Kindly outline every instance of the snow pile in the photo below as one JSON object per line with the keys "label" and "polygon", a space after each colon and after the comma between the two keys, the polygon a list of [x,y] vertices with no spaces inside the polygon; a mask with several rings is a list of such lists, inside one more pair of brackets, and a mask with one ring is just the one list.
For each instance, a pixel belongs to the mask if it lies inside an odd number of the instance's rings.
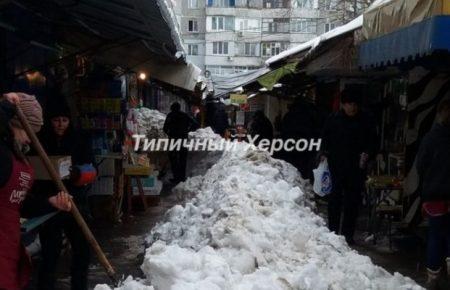
{"label": "snow pile", "polygon": [[223,138],[222,137],[214,132],[211,127],[206,127],[208,128],[201,128],[193,132],[189,132],[189,138],[196,139],[205,139],[219,141]]}
{"label": "snow pile", "polygon": [[138,126],[138,134],[142,134],[147,136],[149,138],[165,138],[166,136],[163,130],[164,123],[166,118],[166,115],[162,113],[157,110],[153,110],[143,107],[136,110],[136,119]]}
{"label": "snow pile", "polygon": [[[134,280],[130,275],[126,280],[122,282],[118,288],[114,288],[114,289],[121,290],[155,290],[154,287],[145,285],[139,281]],[[108,285],[104,284],[99,284],[93,289],[96,290],[111,290],[111,289]]]}
{"label": "snow pile", "polygon": [[[188,153],[187,170],[187,176],[190,177],[204,175],[210,167],[211,168],[221,157],[223,152],[219,151],[191,151]],[[199,129],[197,131],[189,133],[189,139],[206,139],[212,142],[219,142],[223,138],[219,135],[214,133],[214,131],[209,127],[205,128]]]}
{"label": "snow pile", "polygon": [[[314,213],[305,182],[294,167],[285,162],[271,158],[269,153],[251,150],[246,143],[238,143],[238,150],[223,152],[218,162],[209,169],[204,176],[196,176],[177,186],[174,190],[189,196],[194,196],[185,206],[177,205],[168,211],[166,221],[157,225],[147,238],[147,243],[152,245],[147,249],[142,269],[148,279],[144,284],[151,285],[157,290],[208,290],[223,289],[232,290],[323,289],[422,289],[415,282],[397,273],[393,275],[373,264],[368,257],[360,255],[348,247],[343,238],[329,232],[323,219]],[[96,288],[100,290],[109,288]]]}

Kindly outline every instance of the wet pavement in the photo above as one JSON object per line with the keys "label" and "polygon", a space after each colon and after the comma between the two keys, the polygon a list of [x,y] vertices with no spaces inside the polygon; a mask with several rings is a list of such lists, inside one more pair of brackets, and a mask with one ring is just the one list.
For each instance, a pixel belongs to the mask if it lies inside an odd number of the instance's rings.
{"label": "wet pavement", "polygon": [[[125,278],[129,275],[136,277],[142,277],[143,275],[140,269],[143,260],[145,247],[145,238],[155,224],[162,220],[167,210],[181,202],[176,196],[170,194],[170,188],[164,187],[160,202],[157,206],[149,207],[146,212],[141,211],[137,211],[128,217],[123,217],[121,223],[115,224],[107,220],[96,220],[90,224],[91,229],[110,262],[115,269],[119,279]],[[59,269],[56,289],[66,290],[70,289],[70,254],[64,252],[59,261]],[[95,257],[93,256],[89,274],[89,289],[93,289],[98,284],[107,284],[112,285],[111,281]],[[36,278],[35,274],[28,290],[36,290]],[[35,260],[37,269],[40,260]]]}
{"label": "wet pavement", "polygon": [[[394,227],[392,230],[392,238],[390,244],[387,232],[387,224],[381,224],[379,230],[381,230],[375,243],[368,233],[368,214],[367,209],[362,208],[357,224],[357,229],[355,235],[355,244],[350,247],[363,255],[370,257],[373,263],[383,268],[392,274],[396,272],[409,277],[421,286],[425,287],[427,278],[425,264],[425,230],[412,233],[407,231],[403,232],[397,231]],[[317,203],[317,208],[318,214],[327,220],[327,208],[326,203],[322,202]]]}

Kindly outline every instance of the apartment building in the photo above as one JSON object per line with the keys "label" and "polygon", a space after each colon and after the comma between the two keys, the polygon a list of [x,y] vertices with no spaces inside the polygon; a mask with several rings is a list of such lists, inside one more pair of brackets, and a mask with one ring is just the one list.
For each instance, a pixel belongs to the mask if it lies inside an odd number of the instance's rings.
{"label": "apartment building", "polygon": [[187,59],[204,70],[210,71],[212,75],[225,75],[255,69],[263,66],[265,60],[291,47],[307,41],[341,24],[336,15],[336,6],[332,4],[337,0],[177,0],[175,9],[179,23],[179,27],[187,54]]}

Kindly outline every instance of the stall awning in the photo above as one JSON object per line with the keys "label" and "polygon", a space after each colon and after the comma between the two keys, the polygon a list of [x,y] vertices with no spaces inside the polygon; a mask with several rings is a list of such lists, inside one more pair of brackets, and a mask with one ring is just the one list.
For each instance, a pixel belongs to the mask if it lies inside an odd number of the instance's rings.
{"label": "stall awning", "polygon": [[289,74],[291,74],[295,73],[297,65],[298,65],[298,61],[294,61],[296,62],[289,63],[264,75],[258,78],[258,83],[262,86],[269,90],[272,90],[274,86],[280,79]]}
{"label": "stall awning", "polygon": [[363,34],[365,38],[369,40],[382,36],[423,21],[434,16],[443,15],[450,15],[450,1],[446,0],[381,0],[378,5],[374,5],[365,12],[363,16]]}
{"label": "stall awning", "polygon": [[359,65],[364,69],[384,66],[403,62],[431,54],[438,51],[445,51],[450,52],[450,16],[446,15],[435,16],[385,35],[367,41],[361,44],[360,53]]}
{"label": "stall awning", "polygon": [[220,76],[216,76],[212,77],[212,81],[214,86],[214,93],[215,97],[220,97],[225,95],[231,92],[235,89],[246,85],[256,81],[260,77],[270,72],[271,71],[268,67],[264,67],[259,69],[245,72],[237,73],[232,75]]}
{"label": "stall awning", "polygon": [[[112,67],[119,66],[128,71],[137,71],[142,70],[151,77],[174,86],[193,91],[201,70],[184,60],[184,53],[171,2],[164,0],[113,0],[89,0],[75,1],[61,0],[47,1],[17,0],[11,4],[32,12],[40,17],[40,21],[45,21],[52,25],[53,32],[57,45],[64,48],[62,57],[73,55],[84,55],[92,57],[98,62]],[[14,19],[7,19],[9,23],[14,23]],[[32,27],[24,27],[32,32]]]}

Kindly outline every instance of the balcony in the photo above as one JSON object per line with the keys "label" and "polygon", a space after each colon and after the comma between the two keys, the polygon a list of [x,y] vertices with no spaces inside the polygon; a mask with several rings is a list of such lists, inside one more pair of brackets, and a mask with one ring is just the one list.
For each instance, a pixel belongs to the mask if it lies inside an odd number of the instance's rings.
{"label": "balcony", "polygon": [[286,8],[290,8],[291,6],[291,0],[263,0],[263,8],[268,9],[275,9]]}

